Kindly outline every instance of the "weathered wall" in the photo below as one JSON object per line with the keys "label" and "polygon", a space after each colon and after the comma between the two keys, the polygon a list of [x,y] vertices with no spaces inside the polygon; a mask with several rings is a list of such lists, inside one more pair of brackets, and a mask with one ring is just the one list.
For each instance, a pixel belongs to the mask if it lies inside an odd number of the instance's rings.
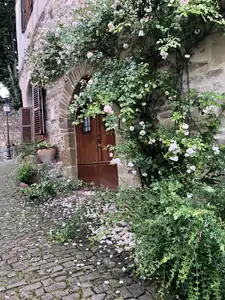
{"label": "weathered wall", "polygon": [[[10,143],[19,144],[20,142],[20,137],[19,124],[18,113],[13,111],[9,114],[9,127],[10,139]],[[7,129],[6,116],[3,111],[3,107],[4,106],[0,105],[0,147],[5,146],[7,143]]]}

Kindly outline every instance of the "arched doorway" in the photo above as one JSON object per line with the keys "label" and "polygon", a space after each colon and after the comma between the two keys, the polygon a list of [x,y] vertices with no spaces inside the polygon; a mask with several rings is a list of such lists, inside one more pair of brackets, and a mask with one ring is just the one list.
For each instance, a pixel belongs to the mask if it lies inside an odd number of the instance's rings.
{"label": "arched doorway", "polygon": [[100,115],[95,118],[88,118],[81,124],[76,126],[77,155],[78,169],[78,179],[82,180],[86,182],[93,182],[97,186],[102,186],[106,187],[110,189],[116,189],[118,186],[118,171],[116,165],[110,165],[110,153],[108,145],[115,145],[115,135],[114,131],[106,131],[103,119],[103,116]]}
{"label": "arched doorway", "polygon": [[[116,189],[118,186],[118,174],[117,165],[110,165],[110,155],[109,146],[115,146],[115,134],[114,130],[106,131],[104,121],[103,115],[99,115],[94,118],[86,118],[83,123],[79,124],[75,128],[77,152],[77,157],[78,179],[82,180],[85,182],[92,182],[99,187],[103,186],[112,189]],[[84,76],[77,85],[74,91],[74,94],[79,94],[86,86],[91,77],[89,76]]]}

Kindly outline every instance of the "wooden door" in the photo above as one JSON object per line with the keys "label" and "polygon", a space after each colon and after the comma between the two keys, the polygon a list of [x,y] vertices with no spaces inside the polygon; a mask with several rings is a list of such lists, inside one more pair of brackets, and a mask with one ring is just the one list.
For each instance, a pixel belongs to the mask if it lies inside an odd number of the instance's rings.
{"label": "wooden door", "polygon": [[117,166],[113,165],[110,165],[109,149],[108,149],[107,145],[115,145],[115,136],[114,131],[106,132],[102,116],[97,116],[95,119],[91,118],[86,119],[84,123],[77,126],[76,127],[77,152],[78,158],[78,178],[86,182],[94,182],[97,187],[103,186],[111,189],[116,189],[118,186],[118,173]]}

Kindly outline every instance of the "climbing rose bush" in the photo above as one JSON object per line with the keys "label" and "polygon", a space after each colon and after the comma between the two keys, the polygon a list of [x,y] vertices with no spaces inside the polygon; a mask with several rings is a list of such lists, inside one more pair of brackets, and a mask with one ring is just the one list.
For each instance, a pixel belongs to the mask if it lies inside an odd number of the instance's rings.
{"label": "climbing rose bush", "polygon": [[50,85],[59,77],[68,75],[72,67],[84,59],[96,71],[79,94],[75,94],[69,109],[75,125],[82,122],[87,117],[95,117],[100,114],[104,116],[106,130],[116,130],[122,137],[125,142],[110,149],[111,164],[124,165],[131,176],[140,175],[142,190],[119,192],[110,198],[104,193],[105,202],[101,200],[96,208],[90,206],[78,211],[75,217],[63,231],[59,237],[73,238],[76,228],[101,242],[114,245],[118,251],[127,250],[135,260],[137,273],[144,278],[154,279],[159,285],[159,299],[165,299],[167,292],[171,294],[173,299],[204,300],[223,299],[224,256],[223,211],[223,200],[219,201],[220,205],[216,206],[209,191],[218,191],[218,180],[224,172],[224,146],[217,143],[216,136],[221,128],[221,118],[224,112],[223,96],[216,92],[193,91],[190,82],[189,69],[193,53],[192,48],[197,45],[211,33],[224,31],[223,9],[219,2],[212,0],[131,0],[109,1],[86,1],[85,6],[74,10],[66,20],[58,19],[49,27],[40,29],[29,55],[29,63],[34,83],[44,86]]}

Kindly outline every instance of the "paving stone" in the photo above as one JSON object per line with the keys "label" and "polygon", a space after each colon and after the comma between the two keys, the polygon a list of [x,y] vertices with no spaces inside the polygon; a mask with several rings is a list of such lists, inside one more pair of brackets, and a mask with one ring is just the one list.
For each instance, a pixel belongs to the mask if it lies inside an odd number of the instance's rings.
{"label": "paving stone", "polygon": [[128,288],[129,290],[133,296],[137,298],[141,296],[145,293],[145,290],[138,284],[134,284],[130,286],[128,286]]}
{"label": "paving stone", "polygon": [[35,290],[41,287],[43,285],[39,282],[36,283],[32,284],[31,284],[24,287],[20,290],[21,292],[26,291],[24,292],[31,291]]}
{"label": "paving stone", "polygon": [[60,289],[65,289],[66,287],[66,283],[64,282],[58,282],[56,283],[55,283],[45,287],[46,292],[49,292],[47,293],[51,292],[56,291]]}
{"label": "paving stone", "polygon": [[106,267],[110,269],[115,267],[116,263],[115,265],[115,262],[114,262],[110,259],[109,258],[105,258],[103,261],[103,262],[106,266]]}
{"label": "paving stone", "polygon": [[141,300],[155,300],[155,299],[151,294],[147,292],[148,293],[146,293],[142,296],[137,299]]}
{"label": "paving stone", "polygon": [[46,293],[45,292],[43,288],[38,288],[40,289],[35,290],[35,295],[38,297],[42,296]]}
{"label": "paving stone", "polygon": [[76,293],[70,295],[63,297],[62,296],[62,300],[75,300],[80,299],[80,295],[78,294],[74,294]]}
{"label": "paving stone", "polygon": [[41,297],[42,300],[52,300],[53,299],[53,295],[52,295],[48,293]]}
{"label": "paving stone", "polygon": [[129,292],[127,288],[123,286],[124,287],[119,288],[118,290],[120,291],[120,295],[125,299],[127,299],[132,298],[132,294]]}
{"label": "paving stone", "polygon": [[92,300],[104,300],[106,298],[106,294],[100,294],[98,295],[93,295],[91,299]]}
{"label": "paving stone", "polygon": [[43,279],[42,283],[44,286],[45,287],[49,286],[49,285],[53,284],[53,280],[50,278],[48,278],[44,280]]}
{"label": "paving stone", "polygon": [[18,282],[17,282],[13,284],[7,286],[7,289],[11,289],[16,288],[27,285],[27,282],[23,280]]}
{"label": "paving stone", "polygon": [[55,297],[60,299],[64,296],[68,295],[69,293],[69,291],[67,290],[60,290],[62,291],[58,291],[54,292],[54,295]]}
{"label": "paving stone", "polygon": [[84,298],[87,298],[93,295],[95,293],[90,289],[92,288],[86,288],[88,289],[83,289],[83,293],[82,294]]}

